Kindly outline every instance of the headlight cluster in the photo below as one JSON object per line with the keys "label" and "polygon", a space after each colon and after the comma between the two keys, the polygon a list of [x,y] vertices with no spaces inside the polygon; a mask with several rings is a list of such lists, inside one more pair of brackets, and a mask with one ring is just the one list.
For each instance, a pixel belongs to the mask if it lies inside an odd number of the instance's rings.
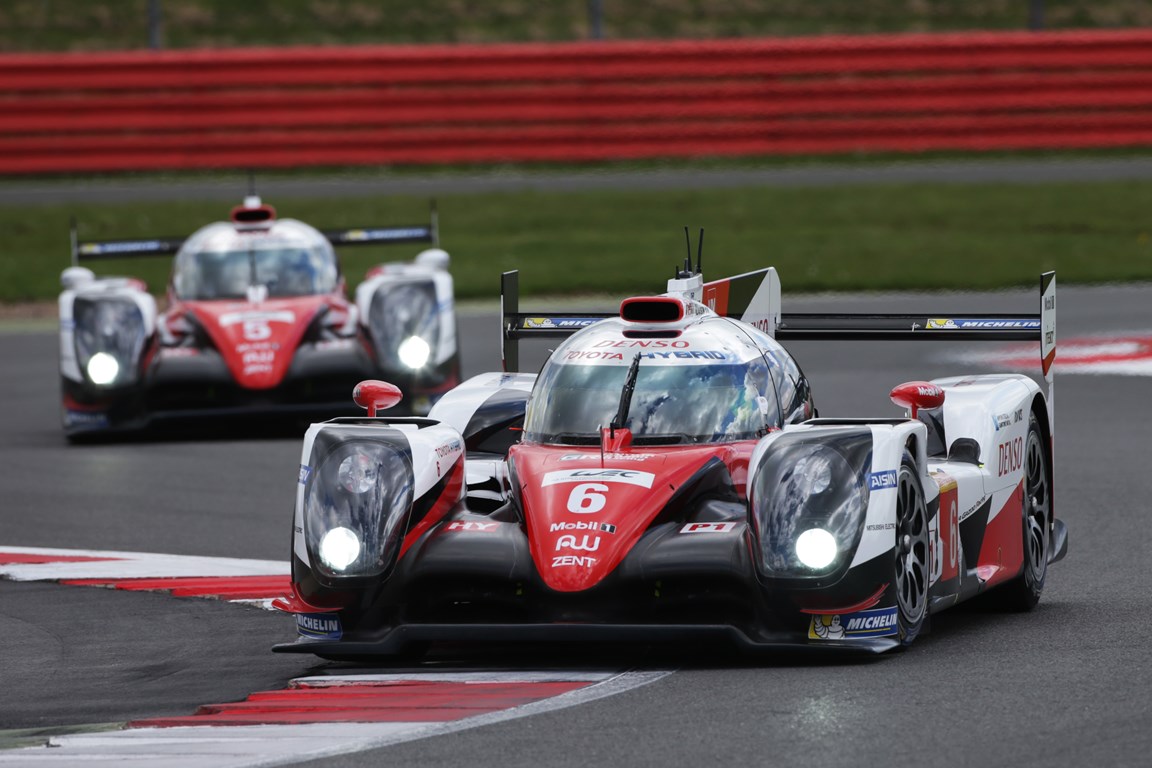
{"label": "headlight cluster", "polygon": [[138,374],[137,364],[146,341],[144,318],[140,308],[131,300],[77,298],[73,304],[74,338],[77,360],[82,370],[92,384],[108,387],[134,384]]}
{"label": "headlight cluster", "polygon": [[402,370],[419,371],[434,359],[435,347],[440,336],[439,316],[435,285],[431,280],[382,285],[373,295],[368,320],[378,357],[383,365]]}
{"label": "headlight cluster", "polygon": [[321,431],[313,446],[310,461],[311,470],[305,491],[305,509],[306,539],[313,568],[329,577],[361,577],[382,575],[393,565],[406,527],[413,501],[413,474],[410,457],[406,449],[376,437],[359,437],[342,432],[339,437]]}
{"label": "headlight cluster", "polygon": [[836,571],[855,548],[867,510],[869,495],[865,474],[871,458],[871,434],[854,431],[816,440],[802,437],[781,437],[769,449],[754,480],[752,491],[753,520],[758,539],[761,566],[766,575],[789,578],[822,576]]}

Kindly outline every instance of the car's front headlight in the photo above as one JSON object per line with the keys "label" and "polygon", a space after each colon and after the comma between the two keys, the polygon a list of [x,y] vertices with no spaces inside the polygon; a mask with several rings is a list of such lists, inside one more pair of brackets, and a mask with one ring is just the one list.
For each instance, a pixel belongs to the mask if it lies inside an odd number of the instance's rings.
{"label": "car's front headlight", "polygon": [[72,306],[75,325],[74,338],[77,360],[83,372],[92,384],[104,387],[125,386],[136,382],[138,374],[137,364],[147,339],[143,314],[134,302],[121,299],[91,299],[78,297]]}
{"label": "car's front headlight", "polygon": [[378,358],[385,367],[416,371],[423,369],[429,362],[434,360],[440,332],[440,318],[435,284],[431,281],[413,281],[381,285],[373,295],[368,314],[368,323]]}
{"label": "car's front headlight", "polygon": [[313,568],[329,578],[378,576],[387,573],[395,561],[413,504],[413,473],[410,455],[406,448],[377,437],[361,437],[321,432],[313,445],[310,461],[311,470],[305,491],[304,513],[308,551]]}
{"label": "car's front headlight", "polygon": [[429,343],[420,336],[411,336],[399,345],[398,352],[398,357],[403,364],[413,370],[418,370],[424,367],[429,359],[431,351]]}
{"label": "car's front headlight", "polygon": [[871,436],[868,432],[852,431],[818,437],[786,436],[777,439],[767,451],[753,481],[750,498],[762,572],[769,576],[788,578],[822,577],[837,571],[846,564],[858,542],[867,511],[869,496],[866,474],[871,455]]}

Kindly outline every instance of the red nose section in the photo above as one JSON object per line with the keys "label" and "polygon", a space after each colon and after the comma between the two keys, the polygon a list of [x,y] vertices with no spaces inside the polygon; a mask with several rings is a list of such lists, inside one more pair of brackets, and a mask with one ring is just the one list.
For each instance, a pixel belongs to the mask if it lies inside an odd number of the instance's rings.
{"label": "red nose section", "polygon": [[909,410],[912,418],[916,418],[919,409],[932,409],[941,407],[944,403],[945,393],[939,386],[925,381],[913,381],[901,384],[891,390],[890,395],[891,401],[898,406]]}
{"label": "red nose section", "polygon": [[402,400],[402,393],[397,387],[389,383],[377,380],[367,380],[360,382],[353,390],[353,400],[357,405],[367,410],[370,417],[376,416],[378,410],[385,410],[394,406]]}

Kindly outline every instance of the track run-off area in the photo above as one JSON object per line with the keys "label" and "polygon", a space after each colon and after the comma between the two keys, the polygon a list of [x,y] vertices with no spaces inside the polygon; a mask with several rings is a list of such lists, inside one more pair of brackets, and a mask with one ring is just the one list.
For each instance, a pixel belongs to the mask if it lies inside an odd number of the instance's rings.
{"label": "track run-off area", "polygon": [[[836,766],[897,760],[928,765],[1143,765],[1152,743],[1145,714],[1152,708],[1152,675],[1144,652],[1151,625],[1147,587],[1147,430],[1152,320],[1149,285],[1079,288],[1061,284],[1059,288],[1055,502],[1070,531],[1069,556],[1051,568],[1042,603],[1030,614],[995,613],[976,602],[935,616],[930,631],[911,650],[872,661],[815,662],[801,658],[741,659],[714,648],[469,648],[466,641],[420,661],[369,667],[270,653],[270,646],[294,637],[293,617],[263,607],[286,577],[291,507],[300,447],[298,434],[246,435],[69,446],[60,432],[55,331],[50,327],[0,330],[0,402],[4,437],[0,446],[0,626],[7,647],[0,657],[0,765],[124,764],[165,766],[368,765],[583,766],[593,762],[636,765],[733,764]],[[998,370],[1038,371],[1038,360],[1018,345],[806,342],[790,345],[811,381],[821,416],[897,416],[887,392],[901,381]],[[923,311],[929,314],[1035,311],[1036,293],[789,297],[785,275],[785,311]],[[470,308],[461,319],[466,376],[497,367],[497,312]]]}

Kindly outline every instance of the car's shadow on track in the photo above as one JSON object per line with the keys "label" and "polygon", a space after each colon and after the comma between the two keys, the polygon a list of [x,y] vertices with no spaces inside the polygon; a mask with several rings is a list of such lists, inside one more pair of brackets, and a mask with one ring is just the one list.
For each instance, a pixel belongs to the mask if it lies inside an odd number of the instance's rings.
{"label": "car's shadow on track", "polygon": [[877,663],[888,656],[869,653],[848,653],[833,656],[825,652],[816,654],[800,649],[794,652],[753,653],[736,651],[730,645],[694,643],[687,646],[670,646],[656,645],[629,647],[581,644],[503,644],[498,647],[472,647],[446,644],[433,646],[423,657],[378,658],[362,661],[321,661],[311,670],[315,675],[390,674],[401,672],[424,673],[465,670],[604,670],[730,669],[776,667],[810,667],[851,666]]}

